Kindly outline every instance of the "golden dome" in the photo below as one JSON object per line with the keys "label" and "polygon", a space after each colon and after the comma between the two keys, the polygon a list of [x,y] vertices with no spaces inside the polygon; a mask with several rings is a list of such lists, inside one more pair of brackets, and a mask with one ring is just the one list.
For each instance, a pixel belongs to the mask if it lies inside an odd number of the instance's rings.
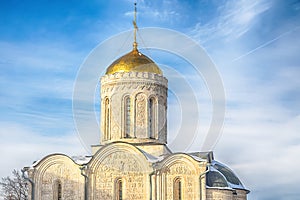
{"label": "golden dome", "polygon": [[158,66],[149,58],[141,53],[135,48],[132,51],[119,58],[115,61],[107,68],[106,73],[107,74],[113,74],[119,72],[132,72],[130,71],[137,72],[147,72],[159,74],[162,74],[162,72]]}

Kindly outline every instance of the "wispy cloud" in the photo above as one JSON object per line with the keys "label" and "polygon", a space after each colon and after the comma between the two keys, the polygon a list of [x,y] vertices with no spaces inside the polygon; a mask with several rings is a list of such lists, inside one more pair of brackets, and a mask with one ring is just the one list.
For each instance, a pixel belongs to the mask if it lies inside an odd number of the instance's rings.
{"label": "wispy cloud", "polygon": [[[295,173],[297,167],[300,163],[295,159],[299,153],[300,146],[299,125],[300,116],[298,99],[300,95],[299,68],[299,58],[298,53],[300,50],[299,29],[290,29],[293,30],[286,33],[274,40],[270,40],[266,42],[262,46],[247,54],[240,53],[242,44],[235,44],[235,48],[223,47],[220,50],[216,49],[210,49],[214,53],[214,57],[221,72],[226,90],[227,111],[226,120],[222,136],[215,150],[217,159],[224,161],[236,171],[243,182],[251,190],[250,199],[297,199],[296,194],[293,190],[297,190],[295,184],[300,177]],[[242,56],[234,62],[232,62],[232,51]],[[278,31],[276,27],[272,31]],[[267,192],[265,191],[277,191],[275,192]],[[269,184],[265,184],[267,180]]]}
{"label": "wispy cloud", "polygon": [[[214,1],[166,1],[138,1],[138,12],[146,25],[151,24],[168,28],[175,28],[179,31],[191,30],[188,34],[205,46],[220,72],[226,92],[227,109],[226,120],[222,136],[215,150],[216,159],[229,165],[238,175],[247,188],[251,190],[249,199],[298,199],[299,193],[297,186],[300,178],[295,172],[300,164],[297,160],[300,144],[299,132],[300,116],[299,109],[300,87],[299,54],[300,50],[299,29],[292,31],[299,22],[299,2],[293,1],[242,0]],[[74,19],[85,19],[84,23],[73,20],[60,24],[58,10],[51,14],[36,13],[42,18],[37,18],[28,26],[27,35],[20,37],[28,42],[5,40],[5,36],[12,33],[17,36],[15,23],[10,25],[11,29],[1,31],[0,37],[7,32],[1,40],[0,59],[0,88],[1,118],[0,140],[1,164],[6,167],[0,170],[0,176],[7,176],[13,168],[20,168],[50,153],[61,152],[69,155],[86,154],[76,136],[72,119],[71,105],[73,85],[79,66],[94,44],[130,27],[132,12],[125,13],[126,19],[115,19],[115,12],[122,13],[127,9],[122,3],[116,7],[117,1],[106,3],[98,10],[92,0],[88,6],[72,4],[72,12],[65,12],[69,15],[76,15]],[[166,60],[175,61],[169,65],[176,68],[193,87],[199,107],[199,113],[191,106],[183,111],[192,114],[186,119],[188,127],[194,119],[195,114],[199,114],[200,123],[199,134],[207,132],[210,120],[211,110],[209,91],[205,91],[205,84],[196,76],[188,71],[186,63],[178,63],[176,59],[166,57]],[[86,96],[87,92],[85,87],[89,87],[91,79],[85,80],[78,99],[82,105],[79,110],[82,131],[87,133],[82,140],[88,144],[99,140],[99,128],[92,129],[90,117],[94,115],[93,99]],[[177,93],[169,98],[170,115],[180,112],[180,105],[176,99],[179,95],[186,96],[190,95],[181,85],[177,85],[176,77],[166,77],[170,79],[170,88]],[[36,32],[36,27],[46,26],[48,21],[52,22],[57,19],[58,26],[48,27],[46,37],[65,35],[60,38],[51,38],[51,42],[45,42],[34,41],[29,36],[31,31]],[[180,127],[178,124],[180,116],[169,116],[169,143]],[[92,64],[98,69],[99,75],[104,69],[104,64],[100,64],[108,51],[101,53]],[[203,142],[203,136],[197,135],[189,151],[199,151]],[[10,12],[15,18],[22,19],[22,12]],[[68,44],[72,38],[75,44]],[[86,43],[93,44],[86,49]],[[124,43],[123,38],[117,45]],[[68,7],[60,4],[59,8]],[[187,132],[195,131],[187,128]],[[175,85],[171,85],[172,79]]]}
{"label": "wispy cloud", "polygon": [[[165,22],[172,23],[172,24],[179,21],[183,17],[180,11],[182,8],[182,3],[181,3],[177,1],[164,0],[162,1],[156,1],[158,2],[152,1],[140,1],[138,5],[138,15],[142,15],[143,17],[144,18],[148,18],[157,21],[165,23]],[[125,16],[129,16],[133,17],[134,12],[130,11],[125,13]]]}
{"label": "wispy cloud", "polygon": [[[32,127],[36,132],[41,132],[45,135],[51,135],[64,134],[72,129],[73,122],[71,113],[72,109],[72,98],[73,84],[76,74],[76,70],[79,69],[81,53],[68,48],[66,43],[62,49],[63,44],[55,43],[47,43],[41,42],[37,43],[25,42],[5,42],[1,41],[0,44],[3,47],[0,51],[1,68],[0,77],[0,93],[1,97],[0,102],[0,118],[2,122],[10,122],[24,124]],[[3,137],[4,140],[11,136],[7,136]],[[6,130],[2,126],[1,130]]]}
{"label": "wispy cloud", "polygon": [[[258,116],[264,116],[267,111],[269,115],[276,114],[279,112],[266,109],[256,110],[256,115],[251,115],[251,109],[245,109],[238,111],[230,110],[229,115],[235,119],[234,122],[227,121],[225,126],[223,135],[215,151],[219,153],[216,156],[231,166],[238,174],[246,186],[252,191],[250,195],[254,199],[270,199],[274,198],[274,193],[264,191],[275,190],[278,198],[283,200],[282,196],[289,191],[296,189],[294,185],[300,177],[299,175],[294,173],[297,169],[300,162],[295,159],[300,149],[299,126],[298,127],[300,116],[292,117],[285,122],[272,121],[270,117],[268,121]],[[273,182],[266,184],[268,180]],[[243,119],[239,118],[243,115]],[[233,123],[238,121],[240,123]],[[242,136],[243,140],[240,139]]]}
{"label": "wispy cloud", "polygon": [[284,37],[293,32],[298,30],[300,27],[300,26],[298,26],[293,29],[285,32],[274,38],[256,47],[241,55],[234,59],[233,58],[233,62],[238,61],[236,60],[242,59],[242,58],[251,54],[258,50],[263,48],[269,45],[282,38],[283,37]]}
{"label": "wispy cloud", "polygon": [[218,39],[222,38],[226,40],[233,40],[238,38],[242,36],[247,33],[259,15],[263,13],[269,9],[273,5],[269,2],[256,0],[254,1],[241,0],[239,1],[229,0],[231,1],[226,1],[225,5],[219,5],[219,15],[216,16],[209,21],[204,23],[197,23],[191,31],[191,35],[195,38],[199,40],[203,43],[214,40],[214,39],[218,38]]}
{"label": "wispy cloud", "polygon": [[[7,91],[7,94],[14,94],[21,98],[32,95],[39,96],[41,93],[46,94],[55,94],[56,97],[65,98],[71,98],[71,94],[73,85],[73,81],[76,75],[76,72],[79,67],[83,57],[80,52],[75,51],[71,51],[59,44],[45,44],[41,43],[37,44],[27,43],[16,43],[0,42],[1,47],[0,54],[0,65],[2,69],[0,73],[1,93]],[[42,80],[44,84],[40,84]]]}
{"label": "wispy cloud", "polygon": [[63,153],[71,156],[74,155],[84,155],[88,153],[82,148],[77,135],[73,132],[63,133],[62,135],[54,137],[52,136],[46,136],[41,133],[33,131],[30,127],[25,125],[11,122],[7,123],[1,122],[0,136],[2,138],[0,142],[1,162],[2,166],[0,170],[0,176],[3,177],[9,175],[13,168],[20,169],[31,164],[31,162],[38,160],[42,158],[48,154],[55,153]]}

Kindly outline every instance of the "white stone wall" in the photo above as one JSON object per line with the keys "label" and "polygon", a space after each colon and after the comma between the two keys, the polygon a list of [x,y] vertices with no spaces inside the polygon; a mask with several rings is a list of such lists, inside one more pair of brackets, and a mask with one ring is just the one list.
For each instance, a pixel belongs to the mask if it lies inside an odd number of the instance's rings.
{"label": "white stone wall", "polygon": [[233,196],[233,200],[247,200],[247,192],[249,191],[241,190],[237,189],[236,192],[235,196],[234,194]]}
{"label": "white stone wall", "polygon": [[[145,72],[122,72],[113,74],[106,75],[101,78],[101,133],[102,131],[101,142],[104,144],[115,141],[126,141],[131,143],[154,142],[165,144],[167,141],[167,79],[161,75]],[[130,97],[130,137],[125,138],[125,105],[124,101],[126,96]],[[154,133],[154,138],[150,138],[149,111],[149,100],[150,98],[154,99],[155,105],[154,109],[156,110],[153,123],[155,124]],[[106,116],[105,112],[106,108],[106,98],[109,102],[109,114]]]}
{"label": "white stone wall", "polygon": [[[247,191],[218,188],[206,188],[205,175],[207,161],[182,153],[173,153],[166,147],[167,139],[167,94],[168,90],[167,79],[161,75],[145,72],[121,72],[113,74],[106,75],[101,78],[101,129],[102,133],[101,140],[102,145],[95,147],[96,151],[84,172],[88,177],[88,200],[108,200],[116,198],[116,180],[122,180],[122,195],[125,200],[142,200],[146,199],[161,200],[174,200],[174,180],[180,179],[182,186],[181,194],[183,199],[191,200],[195,199],[210,200],[247,200]],[[60,181],[62,188],[62,200],[84,200],[85,179],[81,174],[80,166],[67,156],[59,154],[47,156],[29,171],[29,177],[35,181],[35,199],[42,200],[57,199],[55,184]],[[149,99],[155,99],[155,126],[154,137],[150,139],[149,116]],[[124,101],[125,97],[130,97],[130,137],[125,137],[125,112]],[[163,159],[154,157],[164,155]],[[105,111],[108,107],[109,116]],[[109,121],[109,126],[105,127]]]}
{"label": "white stone wall", "polygon": [[[203,200],[247,200],[247,190],[237,190],[222,188],[206,188],[204,175],[200,181],[200,175],[205,173],[207,161],[196,159],[186,154],[182,153],[170,154],[163,159],[155,162],[143,151],[131,144],[120,142],[102,146],[87,165],[84,172],[88,177],[88,199],[93,200],[110,200],[116,198],[116,180],[122,180],[122,193],[123,199],[130,200],[139,200],[150,199],[150,195],[153,200],[174,200],[174,180],[181,179],[181,189],[182,198],[187,200],[200,199],[200,194]],[[32,168],[29,171],[30,178],[34,180],[35,184],[35,199],[42,200],[57,199],[57,192],[55,186],[57,180],[61,181],[62,189],[62,199],[67,200],[83,200],[85,184],[78,164],[74,163],[70,158],[64,155],[57,154],[47,156]]]}
{"label": "white stone wall", "polygon": [[247,200],[247,191],[245,190],[235,189],[237,190],[222,188],[209,188],[205,190],[207,191],[207,196],[206,200]]}
{"label": "white stone wall", "polygon": [[75,163],[68,157],[64,155],[58,154],[54,155],[50,155],[45,158],[41,161],[29,172],[30,178],[34,180],[35,186],[35,199],[42,200],[46,200],[57,199],[57,184],[58,180],[61,184],[62,190],[62,199],[67,200],[84,200],[84,179],[79,168],[80,166]]}
{"label": "white stone wall", "polygon": [[155,195],[153,199],[174,200],[174,184],[176,179],[180,179],[181,183],[181,195],[182,199],[200,199],[200,195],[205,198],[206,187],[205,186],[205,178],[200,180],[200,176],[206,169],[206,161],[199,162],[195,160],[189,156],[185,154],[173,154],[168,157],[161,162],[157,164],[156,168],[156,172],[154,177],[155,179],[155,185],[153,186],[155,189]]}
{"label": "white stone wall", "polygon": [[206,194],[206,200],[233,200],[233,190],[229,189],[223,189],[213,188],[209,188],[205,190],[207,191]]}
{"label": "white stone wall", "polygon": [[149,174],[152,172],[152,168],[150,164],[142,153],[138,149],[131,145],[124,143],[116,143],[110,145],[103,149],[101,149],[95,154],[95,158],[91,162],[88,169],[90,194],[89,197],[92,200],[108,200],[115,199],[118,192],[116,189],[116,184],[117,180],[122,180],[122,193],[123,199],[142,200],[150,198],[150,178]]}

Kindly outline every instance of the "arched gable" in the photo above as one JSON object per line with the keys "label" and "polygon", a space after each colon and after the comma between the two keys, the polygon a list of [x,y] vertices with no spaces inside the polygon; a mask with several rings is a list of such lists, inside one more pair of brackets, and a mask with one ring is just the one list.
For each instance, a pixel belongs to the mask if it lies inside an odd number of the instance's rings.
{"label": "arched gable", "polygon": [[71,197],[71,196],[77,199],[83,199],[84,193],[84,178],[81,174],[80,167],[81,166],[76,163],[69,157],[63,154],[52,154],[47,156],[33,166],[34,168],[34,175],[33,179],[35,184],[35,192],[36,190],[35,199],[52,199],[57,195],[56,186],[59,181],[62,193],[63,198]]}
{"label": "arched gable", "polygon": [[204,161],[196,160],[188,154],[180,153],[176,153],[170,155],[160,162],[157,166],[157,174],[160,178],[160,181],[166,185],[165,193],[162,195],[165,195],[167,200],[180,199],[199,199],[200,195],[200,191],[199,190],[200,186],[199,179],[199,174],[203,171],[205,171],[205,167],[206,162]]}
{"label": "arched gable", "polygon": [[108,145],[106,145],[99,149],[95,154],[89,163],[89,168],[91,171],[95,171],[105,160],[110,160],[114,159],[113,155],[121,152],[127,155],[126,158],[128,162],[129,160],[127,159],[133,159],[138,162],[139,165],[141,170],[149,172],[153,169],[152,168],[145,155],[143,151],[142,151],[136,147],[128,143],[124,142],[115,142]]}
{"label": "arched gable", "polygon": [[148,162],[146,157],[143,152],[134,146],[124,142],[117,142],[105,146],[98,150],[88,165],[89,186],[92,190],[90,194],[90,199],[115,199],[116,191],[120,191],[118,190],[119,185],[114,183],[121,179],[122,187],[122,196],[126,199],[134,199],[139,200],[145,199],[145,194],[149,195],[150,186],[149,184],[149,175],[152,171],[151,163]]}
{"label": "arched gable", "polygon": [[[164,169],[164,171],[167,171],[171,169],[169,168],[176,164],[180,164],[184,166],[186,166],[191,170],[196,173],[199,171],[199,166],[200,162],[189,155],[184,153],[173,153],[175,154],[171,154],[163,160],[161,161],[159,165],[161,169]],[[201,164],[203,164],[202,162]]]}

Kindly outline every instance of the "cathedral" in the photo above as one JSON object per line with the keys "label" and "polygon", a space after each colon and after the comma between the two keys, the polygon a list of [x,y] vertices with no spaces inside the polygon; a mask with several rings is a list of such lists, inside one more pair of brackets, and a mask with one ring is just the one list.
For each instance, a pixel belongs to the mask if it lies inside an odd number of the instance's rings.
{"label": "cathedral", "polygon": [[[167,147],[167,107],[168,81],[157,64],[138,50],[135,38],[132,51],[114,61],[111,65],[107,67],[105,75],[101,77],[101,139],[98,145],[92,146],[92,155],[85,157],[72,157],[62,154],[51,154],[23,169],[27,179],[30,183],[29,199],[44,200],[183,200],[246,200],[248,192],[233,171],[223,164],[215,160],[212,152],[174,153]],[[136,37],[136,23],[134,31]]]}

